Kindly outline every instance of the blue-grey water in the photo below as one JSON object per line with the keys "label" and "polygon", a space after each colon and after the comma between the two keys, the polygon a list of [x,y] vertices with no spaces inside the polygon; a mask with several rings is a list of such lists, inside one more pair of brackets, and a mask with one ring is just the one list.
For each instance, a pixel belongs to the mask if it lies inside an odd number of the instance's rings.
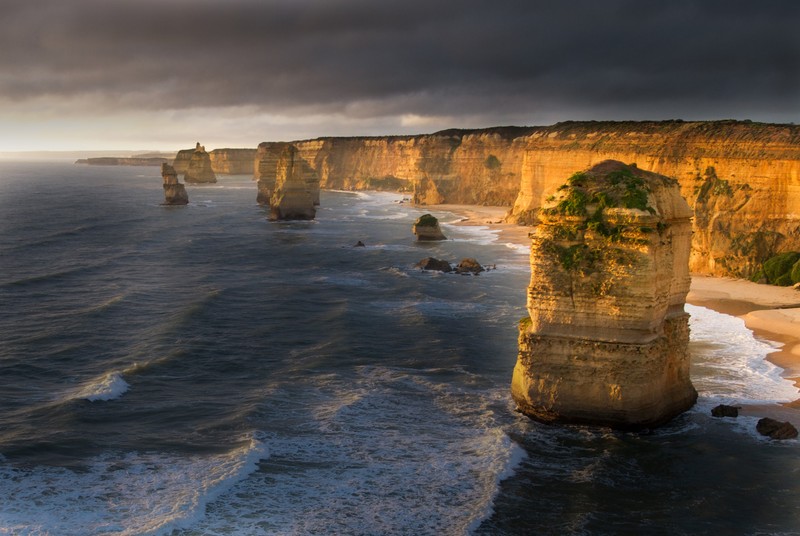
{"label": "blue-grey water", "polygon": [[[696,408],[651,434],[626,434],[598,428],[543,426],[515,413],[508,391],[516,353],[517,321],[523,316],[529,273],[525,248],[507,244],[487,228],[444,225],[449,241],[416,245],[409,227],[423,211],[401,201],[401,194],[326,192],[315,222],[270,223],[255,202],[255,186],[247,176],[222,177],[214,186],[189,186],[190,206],[165,207],[157,168],[90,167],[61,163],[1,162],[0,167],[0,534],[50,535],[227,534],[489,535],[516,534],[800,534],[800,449],[797,441],[771,442],[753,433],[755,418],[712,419],[708,410],[718,403],[778,402],[797,398],[797,391],[764,357],[773,347],[754,339],[738,319],[692,306],[692,376],[701,398]],[[477,277],[424,273],[412,266],[427,255],[453,261],[469,256],[498,268]],[[457,215],[435,212],[443,222],[456,222]]]}

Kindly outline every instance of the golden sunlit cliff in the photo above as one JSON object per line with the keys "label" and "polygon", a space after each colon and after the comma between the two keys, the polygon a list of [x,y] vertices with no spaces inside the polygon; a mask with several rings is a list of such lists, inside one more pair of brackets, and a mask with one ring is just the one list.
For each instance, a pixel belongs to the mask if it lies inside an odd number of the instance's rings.
{"label": "golden sunlit cliff", "polygon": [[448,203],[509,206],[509,219],[526,224],[565,177],[607,159],[637,164],[639,168],[678,179],[682,194],[695,212],[693,245],[690,266],[693,272],[721,275],[749,276],[761,261],[778,252],[800,249],[800,126],[730,121],[697,122],[667,121],[659,122],[568,122],[546,127],[502,127],[479,130],[450,130],[428,135],[352,138],[325,138],[294,142],[301,156],[317,170],[323,189],[374,189],[409,191],[417,204]]}

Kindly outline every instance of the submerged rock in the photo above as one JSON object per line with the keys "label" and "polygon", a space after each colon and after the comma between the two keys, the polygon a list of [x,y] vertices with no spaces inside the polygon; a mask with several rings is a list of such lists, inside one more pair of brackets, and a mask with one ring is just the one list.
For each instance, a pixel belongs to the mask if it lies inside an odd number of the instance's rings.
{"label": "submerged rock", "polygon": [[472,258],[463,258],[455,268],[455,272],[459,274],[470,274],[477,275],[481,272],[485,271],[485,269],[476,259]]}
{"label": "submerged rock", "polygon": [[737,418],[738,416],[739,408],[735,406],[732,406],[721,404],[712,409],[711,412],[712,416],[720,418],[724,417],[728,417]]}
{"label": "submerged rock", "polygon": [[625,429],[638,429],[660,425],[694,405],[698,395],[689,378],[688,317],[683,309],[690,282],[688,267],[692,213],[675,180],[614,161],[606,161],[573,176],[553,195],[539,212],[538,223],[531,233],[531,274],[527,304],[530,318],[520,324],[519,353],[512,380],[512,394],[520,412],[543,422],[587,423]]}
{"label": "submerged rock", "polygon": [[415,267],[424,270],[434,271],[438,271],[448,273],[452,271],[453,269],[449,262],[431,257],[427,257],[416,264]]}
{"label": "submerged rock", "polygon": [[437,218],[429,214],[424,214],[417,219],[412,228],[413,234],[417,236],[417,241],[435,241],[446,240],[445,236],[442,232]]}
{"label": "submerged rock", "polygon": [[188,164],[184,177],[184,181],[188,183],[216,183],[217,179],[212,167],[210,157],[203,146],[197,143],[194,151]]}
{"label": "submerged rock", "polygon": [[766,417],[759,420],[757,424],[757,431],[762,435],[778,440],[793,439],[798,437],[798,431],[791,423],[778,421],[771,418]]}
{"label": "submerged rock", "polygon": [[166,163],[162,163],[161,170],[163,181],[163,186],[165,197],[164,205],[184,205],[188,204],[188,195],[184,185],[179,182],[175,169],[170,165]]}

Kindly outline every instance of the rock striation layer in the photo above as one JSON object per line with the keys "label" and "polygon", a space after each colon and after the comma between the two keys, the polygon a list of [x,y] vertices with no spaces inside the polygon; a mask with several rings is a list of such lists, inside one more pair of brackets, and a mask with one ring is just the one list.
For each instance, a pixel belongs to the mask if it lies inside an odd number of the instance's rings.
{"label": "rock striation layer", "polygon": [[318,199],[319,187],[316,173],[299,155],[296,147],[287,143],[282,149],[276,164],[276,178],[274,190],[270,198],[270,220],[310,220],[315,218],[315,191]]}
{"label": "rock striation layer", "polygon": [[165,205],[184,205],[188,204],[188,195],[184,185],[179,182],[177,174],[173,167],[166,163],[162,163],[161,168],[161,172],[163,180],[163,186],[165,197]]}
{"label": "rock striation layer", "polygon": [[218,175],[250,175],[253,171],[253,167],[257,152],[257,149],[245,148],[224,148],[220,149],[215,149],[209,152],[211,167],[214,173]]}
{"label": "rock striation layer", "polygon": [[184,181],[187,183],[216,183],[217,179],[211,167],[210,157],[203,146],[198,143],[190,159],[184,175]]}
{"label": "rock striation layer", "polygon": [[520,411],[544,422],[585,423],[632,429],[660,425],[692,406],[698,396],[689,379],[688,316],[683,309],[690,282],[688,264],[690,252],[692,211],[682,196],[676,180],[615,161],[606,161],[573,176],[547,200],[531,233],[531,275],[527,303],[529,315],[520,325],[519,353],[512,380],[512,395]]}

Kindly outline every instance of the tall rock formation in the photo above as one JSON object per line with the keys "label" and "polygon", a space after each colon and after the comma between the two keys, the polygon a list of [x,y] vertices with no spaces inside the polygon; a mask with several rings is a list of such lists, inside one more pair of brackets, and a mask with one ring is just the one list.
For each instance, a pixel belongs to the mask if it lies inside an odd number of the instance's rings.
{"label": "tall rock formation", "polygon": [[184,177],[185,183],[216,183],[217,179],[211,167],[211,163],[210,158],[204,147],[197,143],[194,151],[188,164]]}
{"label": "tall rock formation", "polygon": [[173,167],[166,163],[162,163],[161,168],[161,172],[163,180],[163,186],[165,197],[164,205],[184,205],[188,204],[188,196],[184,185],[179,182],[177,174]]}
{"label": "tall rock formation", "polygon": [[317,176],[310,167],[299,155],[296,147],[287,144],[282,150],[276,166],[276,179],[275,188],[270,200],[270,220],[313,220],[316,214],[313,189],[311,185],[312,178]]}
{"label": "tall rock formation", "polygon": [[682,196],[676,180],[613,161],[605,161],[581,173],[576,173],[549,198],[539,212],[538,223],[531,233],[531,277],[527,303],[530,317],[520,324],[519,353],[512,381],[512,394],[521,412],[544,422],[588,423],[630,429],[660,425],[693,405],[698,396],[689,379],[688,316],[683,309],[690,282],[688,264],[690,251],[692,211]]}
{"label": "tall rock formation", "polygon": [[[269,204],[276,187],[279,161],[283,153],[291,144],[284,142],[262,142],[258,147],[254,164],[254,178],[257,182],[257,203],[264,205]],[[320,202],[320,183],[318,174],[298,152],[295,146],[295,163],[298,167],[296,172],[301,174],[306,185],[306,189],[311,195],[314,206],[318,206]]]}

